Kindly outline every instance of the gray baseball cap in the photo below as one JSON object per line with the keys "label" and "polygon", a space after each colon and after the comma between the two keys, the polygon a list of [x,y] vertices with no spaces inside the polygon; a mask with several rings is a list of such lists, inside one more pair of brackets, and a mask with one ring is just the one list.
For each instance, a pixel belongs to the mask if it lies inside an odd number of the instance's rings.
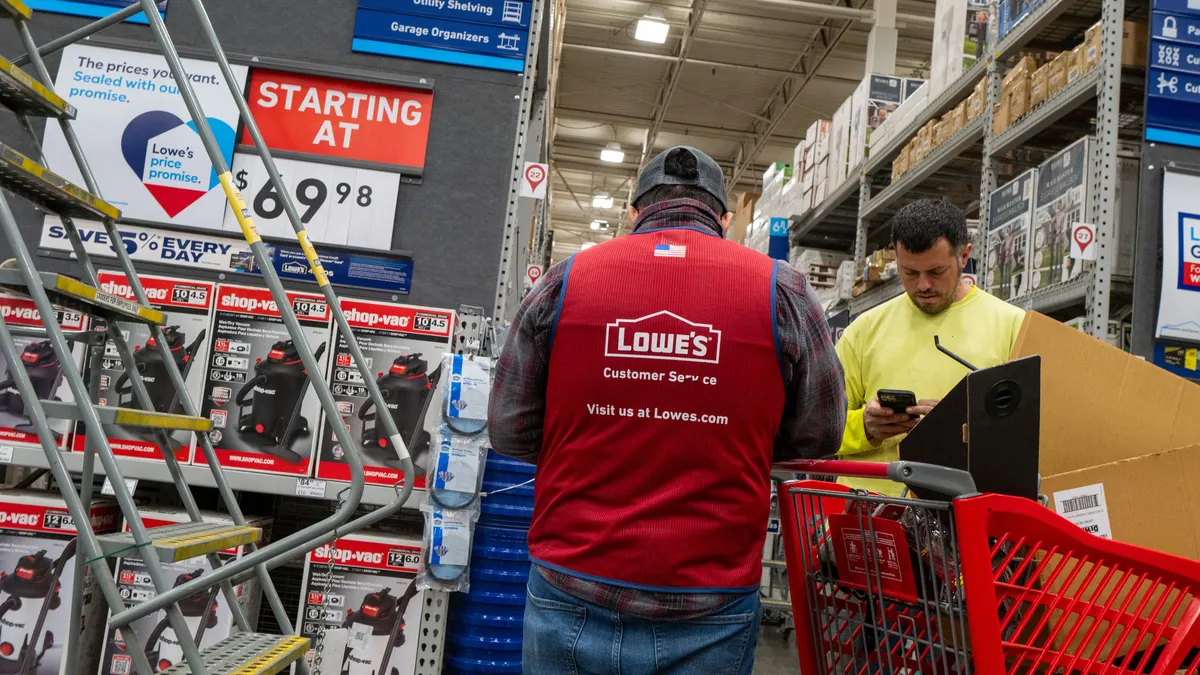
{"label": "gray baseball cap", "polygon": [[[705,190],[718,200],[724,212],[728,211],[723,172],[718,164],[707,154],[691,146],[675,146],[664,151],[648,162],[639,175],[633,201],[635,203],[650,190],[661,185],[691,185]],[[687,178],[675,175],[668,175],[665,171],[666,159],[668,155],[677,150],[684,150],[689,152],[695,157],[697,176]]]}

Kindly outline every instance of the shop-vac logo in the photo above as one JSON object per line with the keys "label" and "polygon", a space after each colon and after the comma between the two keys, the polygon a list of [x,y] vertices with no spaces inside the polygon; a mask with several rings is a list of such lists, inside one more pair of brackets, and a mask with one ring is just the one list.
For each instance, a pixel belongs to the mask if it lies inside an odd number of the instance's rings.
{"label": "shop-vac logo", "polygon": [[409,328],[410,317],[393,314],[379,314],[372,312],[359,310],[352,307],[343,312],[348,322],[366,327],[382,326],[392,328]]}
{"label": "shop-vac logo", "polygon": [[278,314],[279,310],[276,302],[272,299],[249,298],[232,294],[228,294],[221,297],[221,304],[222,308],[242,311],[248,313],[255,314],[259,313]]}
{"label": "shop-vac logo", "polygon": [[706,363],[719,363],[721,332],[710,325],[694,323],[668,311],[664,310],[636,319],[620,319],[607,325],[605,356],[615,357],[655,359]]}
{"label": "shop-vac logo", "polygon": [[[106,281],[101,284],[102,290],[122,298],[131,299],[135,296],[131,285],[123,282],[113,281]],[[149,301],[154,302],[165,302],[170,298],[169,289],[164,287],[157,287],[143,284],[143,289]]]}

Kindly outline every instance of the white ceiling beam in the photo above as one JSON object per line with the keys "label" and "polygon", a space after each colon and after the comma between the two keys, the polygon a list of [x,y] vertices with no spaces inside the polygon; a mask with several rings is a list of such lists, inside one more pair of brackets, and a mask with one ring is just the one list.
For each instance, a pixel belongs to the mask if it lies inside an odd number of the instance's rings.
{"label": "white ceiling beam", "polygon": [[[607,54],[636,57],[666,61],[675,61],[676,57],[671,55],[605,46],[576,43],[565,43],[561,46],[566,50]],[[805,74],[782,69],[725,62],[720,62],[701,59],[691,59],[687,62],[696,66],[729,69],[767,75],[794,78],[804,78]],[[848,78],[822,74],[816,76],[816,79],[850,83],[856,83],[862,79]]]}
{"label": "white ceiling beam", "polygon": [[[754,138],[754,133],[750,131],[664,121],[662,128],[663,132],[684,135],[694,135],[699,137],[730,141],[744,140]],[[648,127],[651,119],[618,114],[559,107],[556,115],[561,119],[565,118],[585,122],[608,123],[644,129]],[[793,137],[775,136],[776,140],[782,145],[797,145],[802,139]]]}
{"label": "white ceiling beam", "polygon": [[[809,12],[819,16],[848,19],[866,23],[873,23],[875,19],[873,10],[852,7],[836,6],[805,0],[755,0],[760,3],[786,7],[793,10]],[[928,26],[932,27],[934,23],[934,17],[904,13],[895,13],[895,21],[899,24],[908,24]]]}

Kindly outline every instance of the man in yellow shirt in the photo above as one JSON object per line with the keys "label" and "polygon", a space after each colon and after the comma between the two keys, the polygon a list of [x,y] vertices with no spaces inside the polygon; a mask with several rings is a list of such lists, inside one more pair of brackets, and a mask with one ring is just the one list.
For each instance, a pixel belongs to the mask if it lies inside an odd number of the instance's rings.
{"label": "man in yellow shirt", "polygon": [[[849,412],[839,455],[846,459],[881,462],[897,460],[900,440],[968,373],[967,369],[935,348],[935,334],[943,345],[977,367],[984,369],[1007,361],[1025,312],[964,281],[962,273],[971,252],[965,216],[958,208],[942,200],[926,199],[907,204],[892,220],[892,241],[896,250],[898,272],[906,293],[866,312],[851,323],[835,347],[844,368]],[[877,396],[878,389],[912,390],[919,400],[917,406],[906,409],[908,414],[896,414],[880,405]],[[844,484],[897,496],[903,487],[888,481],[843,478]]]}

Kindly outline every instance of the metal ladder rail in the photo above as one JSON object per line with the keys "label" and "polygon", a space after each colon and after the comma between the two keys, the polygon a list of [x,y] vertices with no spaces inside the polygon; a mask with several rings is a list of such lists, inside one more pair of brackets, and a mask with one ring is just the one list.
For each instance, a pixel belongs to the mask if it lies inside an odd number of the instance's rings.
{"label": "metal ladder rail", "polygon": [[[52,347],[59,357],[61,371],[68,384],[86,430],[109,477],[118,504],[126,517],[135,542],[142,548],[141,554],[154,587],[160,595],[168,588],[156,550],[144,543],[149,541],[145,528],[137,516],[138,512],[109,445],[102,425],[80,374],[70,357],[71,351],[54,319],[54,310],[37,272],[6,199],[0,193],[0,233],[10,244],[28,293],[41,315]],[[189,633],[189,628],[176,604],[165,607],[168,620],[179,637],[181,649],[196,675],[205,673],[201,656]],[[42,405],[30,386],[22,395],[27,407],[38,412],[35,428],[52,465],[61,463],[52,433],[46,423]],[[80,496],[65,488],[61,494],[70,508],[84,515],[75,519],[77,532],[88,532],[89,556],[94,558],[102,554],[86,513],[82,511]],[[9,363],[19,363],[6,326],[0,336]],[[117,593],[115,603],[106,591],[106,597],[114,614],[124,608],[124,601]],[[61,476],[55,475],[63,487],[72,485],[69,475]],[[132,626],[122,626],[124,632],[134,633]],[[20,381],[18,374],[24,369],[16,368],[12,374]],[[109,575],[107,581],[116,585]],[[35,414],[29,417],[34,422]]]}
{"label": "metal ladder rail", "polygon": [[[79,500],[65,499],[68,511],[75,523],[80,543],[77,557],[82,559],[90,566],[102,593],[110,607],[125,604],[104,558],[100,557],[100,549],[94,533],[90,526],[90,513]],[[72,479],[63,462],[41,405],[34,404],[27,407],[27,413],[47,457],[50,471],[60,486],[72,486]],[[134,666],[139,675],[153,673],[140,638],[133,630],[122,634],[129,649]],[[18,362],[20,355],[16,353],[12,337],[4,318],[0,315],[0,352],[9,364]],[[24,400],[37,401],[36,393],[24,369],[17,368],[12,373],[16,385]],[[0,217],[11,217],[4,195],[0,192]],[[68,644],[77,641],[68,636]]]}
{"label": "metal ladder rail", "polygon": [[[133,353],[115,321],[108,321],[106,326],[109,338],[117,350],[132,387],[135,401],[141,409],[151,411],[155,409],[137,368]],[[158,429],[155,434],[163,454],[164,461],[191,522],[203,522],[202,516],[171,447],[171,439],[164,430]],[[60,118],[59,125],[90,193],[102,198],[101,192],[69,121]],[[139,304],[150,306],[136,273],[131,274],[132,264],[118,234],[114,239],[115,224],[106,221],[111,246],[123,268]],[[53,81],[38,52],[27,23],[18,21],[16,26],[35,72],[46,88],[53,92]],[[85,249],[72,218],[62,217],[73,249],[85,272],[85,280],[99,289],[98,275]],[[232,584],[227,581],[221,583],[221,590],[237,626],[244,631],[252,631]],[[151,334],[168,370],[178,373],[175,361],[158,325],[150,325]],[[45,159],[28,118],[21,115],[22,125],[30,135],[44,166]],[[216,552],[205,555],[207,560],[214,569],[223,563]],[[180,398],[188,398],[186,385],[181,389],[182,380],[181,376],[179,381],[172,380]],[[85,474],[85,486],[90,491],[90,477]],[[244,518],[235,524],[246,525]],[[196,413],[188,412],[189,416],[198,417]],[[276,593],[272,585],[269,591]]]}
{"label": "metal ladder rail", "polygon": [[[262,563],[282,555],[305,552],[319,545],[316,539],[335,532],[353,514],[361,500],[365,485],[365,476],[359,451],[343,425],[331,425],[346,454],[352,480],[344,498],[334,515],[223,566],[208,579],[202,577],[179,586],[146,602],[113,615],[111,620],[114,625],[123,626],[192,594]],[[286,294],[273,268],[240,192],[233,187],[231,175],[192,88],[178,54],[153,0],[142,0],[142,7],[204,145],[265,282],[276,301],[285,325],[293,336],[303,336],[295,315],[286,301]],[[294,341],[325,414],[333,418],[341,417],[306,340],[301,339]],[[328,281],[306,236],[299,241],[319,282],[327,286]],[[405,491],[411,491],[412,464],[410,459],[402,463],[407,477]],[[340,308],[334,303],[330,311],[338,312]],[[353,335],[346,335],[347,342],[353,342]]]}

